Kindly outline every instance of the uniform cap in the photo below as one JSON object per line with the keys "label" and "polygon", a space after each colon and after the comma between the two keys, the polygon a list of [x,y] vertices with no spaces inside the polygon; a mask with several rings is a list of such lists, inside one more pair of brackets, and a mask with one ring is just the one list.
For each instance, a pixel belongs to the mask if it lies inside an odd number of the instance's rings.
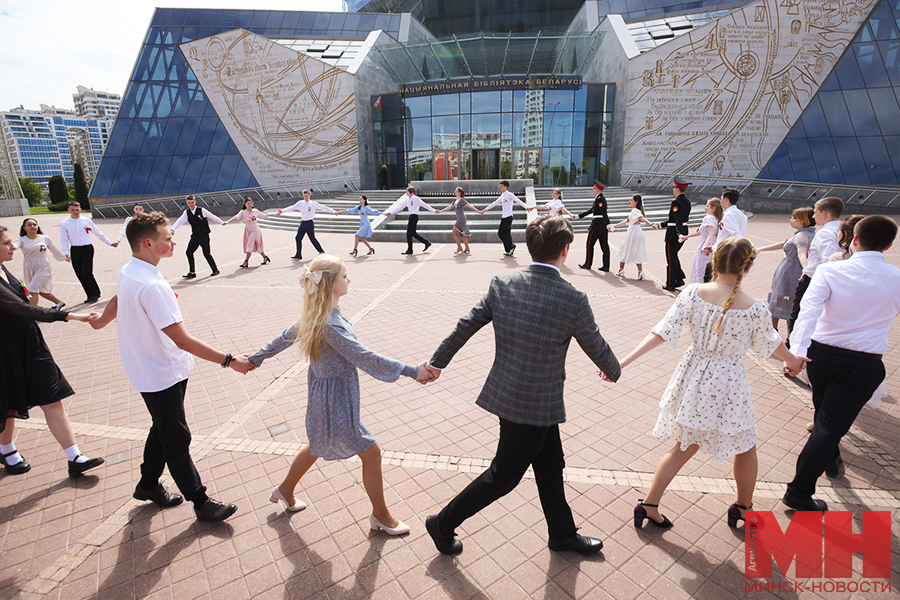
{"label": "uniform cap", "polygon": [[598,189],[601,191],[605,190],[605,185],[602,184],[597,180],[595,178],[594,182],[593,187]]}
{"label": "uniform cap", "polygon": [[684,180],[684,178],[680,177],[675,177],[674,180],[674,185],[683,188],[687,188],[691,183]]}

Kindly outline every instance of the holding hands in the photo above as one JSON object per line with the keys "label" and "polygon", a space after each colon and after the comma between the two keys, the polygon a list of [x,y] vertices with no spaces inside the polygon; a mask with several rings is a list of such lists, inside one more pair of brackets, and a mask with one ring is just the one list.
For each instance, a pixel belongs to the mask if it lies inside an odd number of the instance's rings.
{"label": "holding hands", "polygon": [[245,353],[240,355],[232,357],[232,359],[229,364],[229,367],[242,374],[245,374],[255,369],[256,367],[248,358],[250,353]]}
{"label": "holding hands", "polygon": [[615,225],[609,224],[608,226],[607,224],[607,229],[609,232],[613,232],[615,229]]}
{"label": "holding hands", "polygon": [[433,367],[425,361],[418,366],[418,374],[416,378],[416,381],[423,385],[437,380],[440,375],[441,370]]}
{"label": "holding hands", "polygon": [[791,377],[796,377],[805,367],[807,362],[811,361],[807,358],[798,356],[790,352],[790,357],[785,359],[783,363],[785,369]]}

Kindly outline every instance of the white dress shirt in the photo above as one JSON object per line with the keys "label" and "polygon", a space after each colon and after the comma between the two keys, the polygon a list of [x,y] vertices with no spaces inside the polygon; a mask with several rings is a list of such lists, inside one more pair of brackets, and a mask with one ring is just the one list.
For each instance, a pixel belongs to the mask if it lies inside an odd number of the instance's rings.
{"label": "white dress shirt", "polygon": [[563,214],[564,205],[561,199],[554,199],[550,202],[542,207],[549,211],[550,216],[558,216]]}
{"label": "white dress shirt", "polygon": [[300,209],[302,221],[309,221],[314,219],[316,210],[324,210],[333,214],[337,211],[326,206],[311,200],[308,201],[303,199],[288,207],[280,210],[284,213]]}
{"label": "white dress shirt", "polygon": [[419,213],[420,208],[424,208],[432,212],[438,212],[423,201],[416,195],[409,196],[404,195],[395,202],[395,203],[387,212],[394,214],[398,213],[405,208],[408,208],[410,215],[416,215]]}
{"label": "white dress shirt", "polygon": [[507,190],[502,193],[498,198],[484,209],[485,211],[489,210],[498,204],[502,204],[502,218],[512,217],[513,213],[513,202],[517,203],[527,210],[527,205],[516,196]]}
{"label": "white dress shirt", "polygon": [[[178,219],[172,226],[173,233],[179,227],[188,221],[188,213],[191,209],[186,209]],[[201,213],[202,217],[219,224],[224,223],[221,219],[212,213],[201,207]],[[126,225],[131,218],[130,216],[126,221]],[[122,231],[124,232],[124,226]]]}
{"label": "white dress shirt", "polygon": [[741,210],[734,206],[730,206],[723,214],[716,240],[712,247],[716,248],[720,242],[731,237],[746,237],[746,232],[748,219]]}
{"label": "white dress shirt", "polygon": [[129,223],[133,218],[133,216],[128,216],[125,220],[121,229],[117,237],[116,242],[121,242],[126,236],[126,230]]}
{"label": "white dress shirt", "polygon": [[161,330],[169,326],[183,321],[176,297],[171,287],[156,267],[133,256],[130,261],[122,268],[118,279],[117,334],[121,358],[128,378],[135,390],[139,392],[158,392],[188,378],[194,363],[192,355],[178,348],[172,339]]}
{"label": "white dress shirt", "polygon": [[888,334],[892,321],[900,312],[900,268],[886,263],[883,253],[875,251],[858,251],[845,261],[821,263],[815,271],[809,286],[802,299],[800,312],[790,337],[791,351],[800,356],[806,356],[811,340],[846,349],[882,355],[888,346]]}
{"label": "white dress shirt", "polygon": [[71,216],[60,223],[61,235],[61,250],[66,255],[70,255],[69,246],[85,246],[91,244],[91,234],[95,235],[99,240],[109,245],[113,243],[99,230],[90,218],[84,216],[74,219]]}
{"label": "white dress shirt", "polygon": [[810,245],[808,250],[807,263],[807,267],[803,269],[802,274],[811,277],[819,265],[828,261],[828,259],[833,253],[841,251],[839,240],[840,235],[839,231],[840,225],[840,220],[836,220],[825,223],[820,230],[816,232]]}

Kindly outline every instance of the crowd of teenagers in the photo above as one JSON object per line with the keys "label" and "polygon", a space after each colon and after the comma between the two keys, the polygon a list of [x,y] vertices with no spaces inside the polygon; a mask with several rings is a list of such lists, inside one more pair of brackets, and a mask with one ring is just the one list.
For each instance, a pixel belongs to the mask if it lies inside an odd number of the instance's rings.
{"label": "crowd of teenagers", "polygon": [[[384,498],[380,447],[361,419],[359,369],[384,382],[405,377],[431,385],[476,332],[492,323],[497,353],[475,404],[499,419],[499,442],[490,466],[424,524],[439,553],[456,554],[463,550],[455,531],[462,523],[516,487],[528,468],[532,467],[546,521],[549,549],[590,554],[602,549],[601,540],[579,534],[564,491],[564,459],[559,424],[565,421],[564,388],[566,356],[572,337],[597,367],[601,379],[615,383],[629,365],[665,342],[677,345],[685,328],[693,338],[664,391],[653,436],[674,444],[661,458],[649,489],[634,508],[634,525],[674,526],[659,510],[668,485],[692,456],[701,451],[719,461],[733,459],[737,495],[727,512],[728,524],[735,527],[752,505],[758,469],[755,417],[743,355],[751,349],[762,358],[777,357],[791,376],[807,371],[815,410],[811,430],[782,501],[793,510],[828,510],[824,502],[813,497],[818,478],[839,476],[844,467],[838,444],[886,376],[882,360],[892,320],[900,313],[900,269],[885,262],[884,253],[897,237],[897,223],[881,214],[839,222],[843,205],[836,197],[819,200],[812,211],[798,208],[790,222],[796,231],[782,246],[785,254],[767,303],[751,298],[741,286],[760,251],[745,237],[746,217],[733,215],[739,198],[730,190],[708,202],[692,281],[642,341],[621,362],[599,332],[588,296],[560,276],[575,236],[558,193],[545,208],[552,213],[529,222],[524,235],[532,263],[524,269],[493,277],[485,294],[443,340],[430,358],[415,365],[381,355],[361,343],[339,307],[352,282],[343,260],[323,252],[305,266],[301,279],[302,310],[298,318],[256,353],[234,355],[205,343],[188,332],[175,294],[157,266],[174,253],[174,228],[188,221],[194,231],[188,248],[202,247],[215,274],[215,265],[208,253],[208,213],[193,206],[172,226],[164,214],[136,211],[123,230],[133,256],[119,273],[117,292],[101,313],[67,313],[57,300],[55,308],[37,307],[27,288],[6,268],[24,239],[43,239],[36,223],[22,230],[19,240],[0,226],[0,319],[7,337],[20,351],[1,363],[0,407],[9,417],[0,424],[0,453],[7,474],[23,474],[31,468],[14,446],[14,421],[40,405],[50,430],[67,455],[69,476],[76,477],[104,462],[81,455],[61,401],[74,393],[52,357],[36,322],[78,320],[100,329],[115,319],[121,360],[130,383],[142,397],[152,420],[133,497],[166,508],[190,501],[199,519],[222,521],[238,507],[209,497],[192,459],[184,399],[194,356],[246,374],[270,357],[295,345],[308,362],[306,441],[269,499],[293,512],[306,508],[296,489],[317,459],[361,458],[363,484],[371,502],[370,527],[397,536],[411,529],[392,514]],[[73,205],[58,258],[76,260],[71,248],[90,247],[89,233],[114,246]],[[647,254],[639,224],[646,222],[639,197],[634,197],[630,217],[618,224],[629,226],[620,256],[620,267]],[[250,200],[238,216],[246,225],[245,250],[263,253]],[[611,230],[601,190],[588,214],[601,216],[602,231]],[[411,190],[395,210],[429,208]],[[677,215],[672,251],[687,238],[684,215]],[[789,318],[790,342],[786,345],[774,327],[776,318]],[[325,208],[305,198],[293,206],[306,215]],[[320,251],[312,225],[304,225],[297,239],[297,257],[304,233]],[[180,493],[167,491],[159,481],[166,466]],[[454,202],[442,210],[472,208],[458,189]],[[674,251],[671,276],[683,276]],[[500,198],[483,210],[519,200]],[[32,264],[26,271],[33,280],[41,268]],[[465,222],[453,227],[464,238]],[[363,201],[355,213],[367,218]],[[80,260],[90,261],[91,252],[83,251]],[[813,223],[825,226],[814,234]]]}

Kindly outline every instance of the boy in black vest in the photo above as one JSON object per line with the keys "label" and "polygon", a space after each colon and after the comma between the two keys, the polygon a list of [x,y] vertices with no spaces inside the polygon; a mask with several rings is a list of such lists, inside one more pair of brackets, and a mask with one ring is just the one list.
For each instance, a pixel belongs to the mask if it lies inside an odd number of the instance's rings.
{"label": "boy in black vest", "polygon": [[219,275],[219,272],[210,251],[210,233],[209,220],[219,224],[224,222],[217,216],[203,208],[197,208],[197,204],[193,195],[187,195],[186,201],[187,208],[171,228],[173,232],[187,221],[191,226],[192,231],[186,252],[189,264],[189,272],[182,278],[191,279],[196,278],[194,254],[198,247],[202,248],[204,256],[212,271],[211,276]]}

